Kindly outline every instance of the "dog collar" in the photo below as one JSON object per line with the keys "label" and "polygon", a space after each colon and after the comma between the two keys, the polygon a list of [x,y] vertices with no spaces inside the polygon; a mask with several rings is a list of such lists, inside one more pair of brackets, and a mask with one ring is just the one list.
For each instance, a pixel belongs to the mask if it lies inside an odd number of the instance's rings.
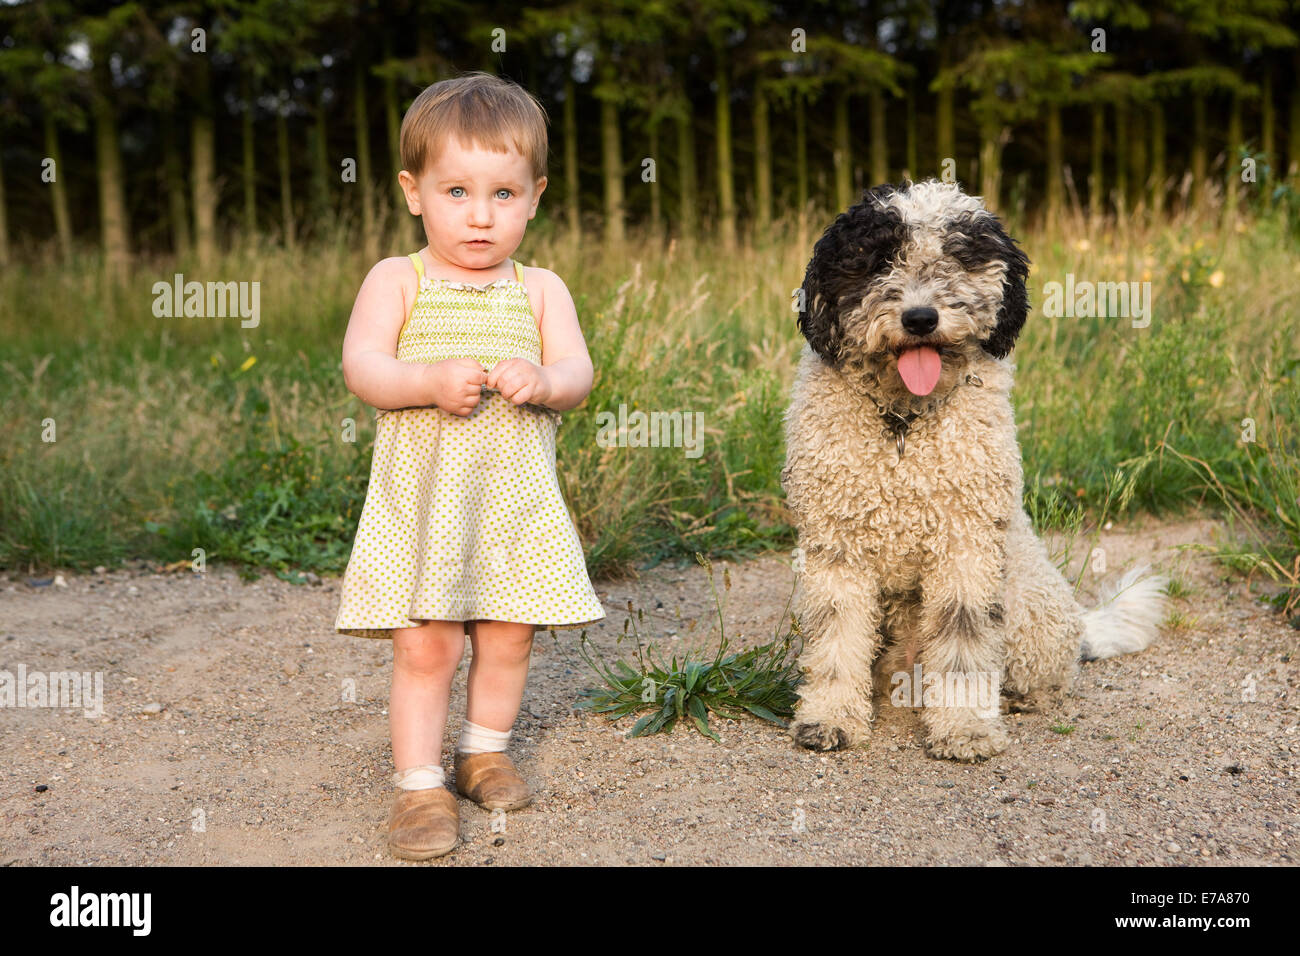
{"label": "dog collar", "polygon": [[[874,395],[870,396],[880,412],[887,432],[894,435],[900,461],[904,453],[906,433],[914,421],[922,415],[932,412],[947,401],[956,390],[955,386],[943,396],[930,402],[922,409],[911,409],[904,414],[884,405]],[[957,384],[968,384],[982,388],[983,383],[979,376],[973,373],[967,373]]]}

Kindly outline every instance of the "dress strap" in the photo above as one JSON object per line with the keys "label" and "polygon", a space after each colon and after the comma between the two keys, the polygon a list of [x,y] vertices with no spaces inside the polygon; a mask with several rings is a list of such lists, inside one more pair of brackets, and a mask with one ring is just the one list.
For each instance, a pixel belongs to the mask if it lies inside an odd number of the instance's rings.
{"label": "dress strap", "polygon": [[422,280],[424,276],[424,270],[421,256],[417,253],[409,254],[409,257],[412,261],[417,272],[419,279]]}
{"label": "dress strap", "polygon": [[518,280],[521,285],[524,285],[524,272],[522,264],[516,259],[514,263],[516,275]]}

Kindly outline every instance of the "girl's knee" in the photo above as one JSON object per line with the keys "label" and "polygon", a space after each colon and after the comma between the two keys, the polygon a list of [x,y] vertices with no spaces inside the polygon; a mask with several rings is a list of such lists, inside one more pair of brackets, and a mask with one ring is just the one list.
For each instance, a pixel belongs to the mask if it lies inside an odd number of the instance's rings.
{"label": "girl's knee", "polygon": [[470,630],[471,642],[477,652],[481,647],[515,653],[528,653],[531,649],[536,629],[536,625],[528,625],[511,622],[498,622],[481,621],[473,623],[481,626]]}
{"label": "girl's knee", "polygon": [[415,629],[406,629],[396,634],[393,641],[394,667],[405,671],[426,674],[439,674],[455,669],[463,657],[465,635],[460,622],[431,622],[431,624]]}

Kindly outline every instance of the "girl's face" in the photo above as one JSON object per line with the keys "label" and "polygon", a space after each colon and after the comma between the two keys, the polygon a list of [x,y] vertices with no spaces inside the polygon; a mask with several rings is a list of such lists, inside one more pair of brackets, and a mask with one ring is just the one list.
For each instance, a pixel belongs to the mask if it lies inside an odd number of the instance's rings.
{"label": "girl's face", "polygon": [[514,150],[504,153],[464,146],[454,137],[418,180],[405,170],[398,174],[411,213],[422,217],[432,258],[463,270],[480,270],[493,267],[513,254],[522,240],[528,221],[533,218],[548,179],[532,180],[530,165],[524,156]]}

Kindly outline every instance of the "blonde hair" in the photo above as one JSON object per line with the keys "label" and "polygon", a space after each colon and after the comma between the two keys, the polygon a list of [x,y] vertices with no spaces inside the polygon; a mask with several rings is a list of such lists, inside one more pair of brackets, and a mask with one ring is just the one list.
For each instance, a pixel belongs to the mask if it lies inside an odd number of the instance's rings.
{"label": "blonde hair", "polygon": [[516,83],[482,71],[476,71],[430,85],[417,96],[405,114],[400,131],[400,152],[403,168],[417,178],[440,156],[443,147],[453,135],[464,144],[505,153],[513,148],[528,160],[535,181],[547,176],[548,143],[547,128],[548,116],[538,100]]}

